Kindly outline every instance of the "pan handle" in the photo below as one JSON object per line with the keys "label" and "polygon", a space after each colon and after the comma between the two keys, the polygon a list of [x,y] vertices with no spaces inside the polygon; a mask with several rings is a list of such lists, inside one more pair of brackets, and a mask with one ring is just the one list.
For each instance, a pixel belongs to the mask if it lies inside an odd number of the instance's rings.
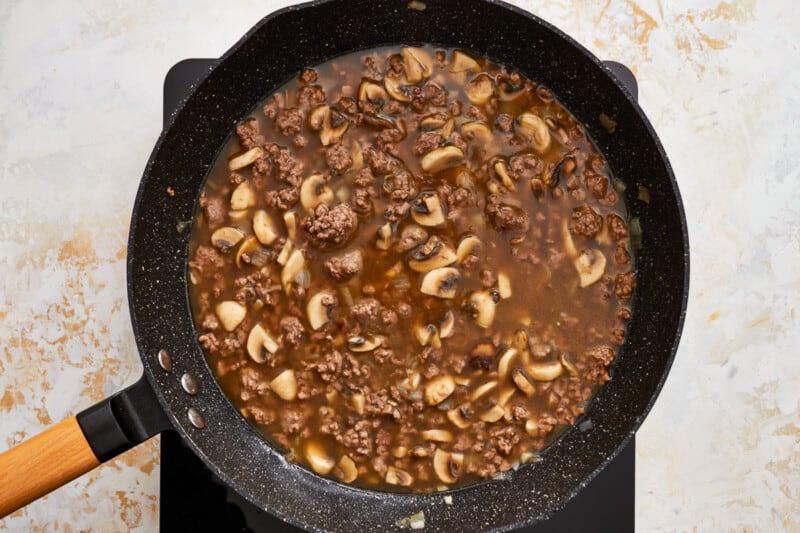
{"label": "pan handle", "polygon": [[0,455],[0,519],[89,471],[104,462],[159,433],[172,427],[149,383],[143,376],[133,385],[48,429]]}

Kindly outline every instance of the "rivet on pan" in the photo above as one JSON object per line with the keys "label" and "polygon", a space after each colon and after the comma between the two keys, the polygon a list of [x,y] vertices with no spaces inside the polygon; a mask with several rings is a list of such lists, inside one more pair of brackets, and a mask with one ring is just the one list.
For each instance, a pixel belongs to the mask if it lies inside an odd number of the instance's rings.
{"label": "rivet on pan", "polygon": [[189,373],[185,373],[181,378],[181,385],[185,392],[191,395],[197,394],[199,387],[198,383],[196,379],[193,375]]}
{"label": "rivet on pan", "polygon": [[162,369],[167,372],[171,372],[173,367],[172,357],[170,355],[167,351],[163,349],[159,351],[157,356],[158,362]]}
{"label": "rivet on pan", "polygon": [[187,412],[189,420],[194,427],[198,429],[202,429],[206,427],[206,423],[201,413],[197,409],[192,407],[193,408],[189,408]]}

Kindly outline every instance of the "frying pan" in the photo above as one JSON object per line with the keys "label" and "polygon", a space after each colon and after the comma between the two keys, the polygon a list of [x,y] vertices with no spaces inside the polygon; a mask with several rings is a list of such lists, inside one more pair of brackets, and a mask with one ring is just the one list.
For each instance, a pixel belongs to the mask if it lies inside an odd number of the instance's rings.
{"label": "frying pan", "polygon": [[[686,222],[677,185],[659,139],[632,96],[602,63],[568,36],[529,13],[495,0],[439,0],[428,3],[425,10],[411,9],[405,0],[328,0],[290,7],[264,18],[218,61],[174,114],[154,148],[143,175],[133,211],[128,247],[128,295],[133,326],[145,373],[137,383],[0,456],[0,517],[160,432],[175,430],[216,475],[257,506],[295,525],[317,531],[399,530],[396,521],[423,510],[427,531],[503,530],[546,519],[585,486],[623,447],[647,414],[665,379],[676,351],[687,302],[689,262]],[[625,195],[631,216],[638,217],[644,232],[636,260],[638,279],[627,337],[611,370],[612,378],[590,405],[584,417],[543,453],[539,462],[524,465],[503,480],[488,481],[451,492],[453,505],[444,504],[443,494],[393,494],[351,488],[323,478],[285,460],[241,417],[219,388],[196,340],[187,294],[187,263],[189,228],[206,173],[234,125],[269,91],[297,74],[300,69],[355,50],[390,44],[418,42],[469,49],[511,66],[553,90],[591,134],[616,176],[627,185]],[[617,121],[613,134],[599,125],[601,113]],[[636,200],[639,185],[649,188],[650,203]]]}

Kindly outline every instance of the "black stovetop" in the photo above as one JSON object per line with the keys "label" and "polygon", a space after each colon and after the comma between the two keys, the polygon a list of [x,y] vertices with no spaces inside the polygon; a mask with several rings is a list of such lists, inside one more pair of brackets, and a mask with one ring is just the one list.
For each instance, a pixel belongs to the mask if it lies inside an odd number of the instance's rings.
{"label": "black stovetop", "polygon": [[[174,432],[165,432],[161,440],[161,469],[160,530],[165,533],[190,531],[287,533],[302,531],[257,508],[222,483],[182,441]],[[581,533],[634,532],[635,448],[633,439],[616,459],[561,511],[546,522],[517,530],[518,533],[553,533],[558,532]],[[166,77],[164,87],[164,122],[187,92],[190,86],[209,68],[212,59],[187,59],[172,67]]]}

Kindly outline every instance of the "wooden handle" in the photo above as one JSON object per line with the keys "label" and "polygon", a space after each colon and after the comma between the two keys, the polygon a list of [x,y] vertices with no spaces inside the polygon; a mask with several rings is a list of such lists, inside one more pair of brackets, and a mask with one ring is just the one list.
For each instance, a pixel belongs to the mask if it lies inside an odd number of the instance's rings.
{"label": "wooden handle", "polygon": [[54,426],[0,455],[0,518],[5,516],[98,466],[99,462],[86,439],[75,416]]}

